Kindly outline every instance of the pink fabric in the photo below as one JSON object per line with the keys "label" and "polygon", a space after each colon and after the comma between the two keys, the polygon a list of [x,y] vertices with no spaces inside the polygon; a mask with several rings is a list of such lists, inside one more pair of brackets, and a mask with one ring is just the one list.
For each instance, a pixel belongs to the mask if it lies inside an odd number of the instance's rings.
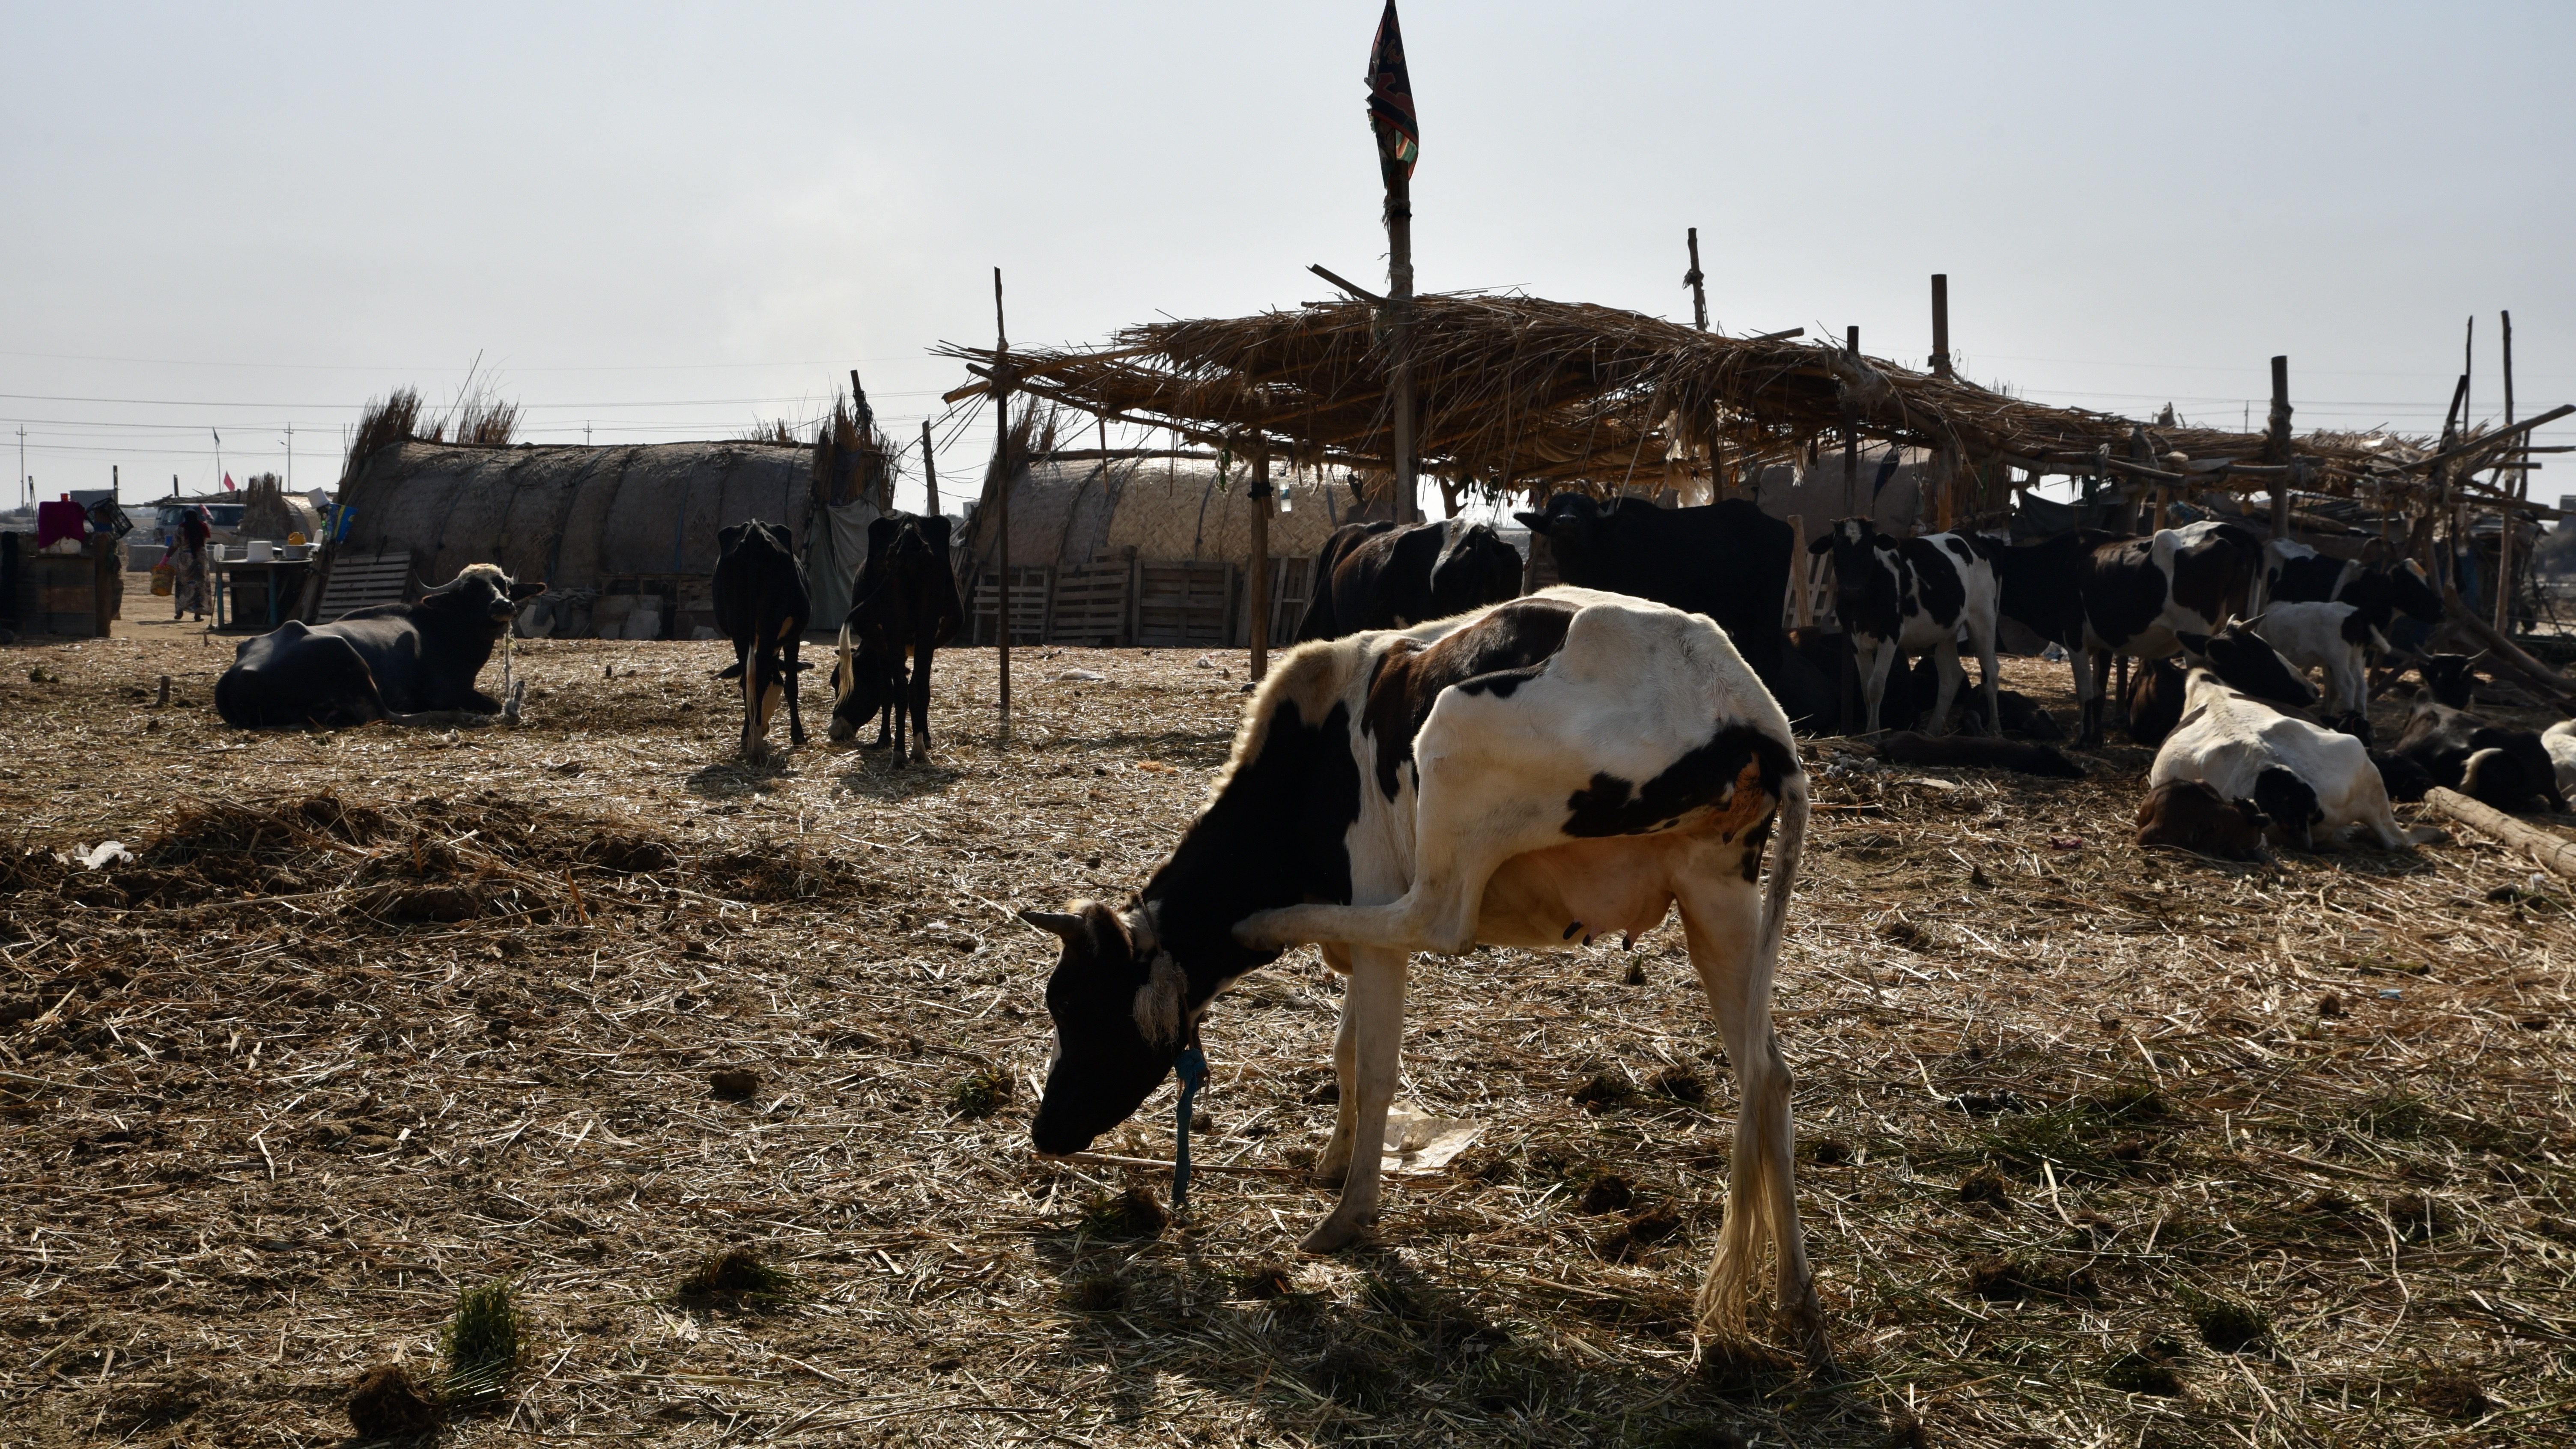
{"label": "pink fabric", "polygon": [[80,504],[68,500],[41,502],[38,506],[37,530],[38,538],[37,547],[41,550],[64,538],[79,540],[87,537],[86,513]]}

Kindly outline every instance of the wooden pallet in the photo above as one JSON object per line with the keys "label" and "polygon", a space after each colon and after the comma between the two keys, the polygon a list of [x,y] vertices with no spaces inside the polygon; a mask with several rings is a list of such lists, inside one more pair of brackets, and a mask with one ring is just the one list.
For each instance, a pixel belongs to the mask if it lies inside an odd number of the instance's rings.
{"label": "wooden pallet", "polygon": [[328,565],[325,587],[316,613],[320,622],[332,622],[359,608],[405,601],[409,591],[412,564],[408,550],[365,555],[336,555]]}
{"label": "wooden pallet", "polygon": [[[1271,561],[1269,645],[1276,650],[1292,641],[1309,603],[1314,563],[1313,556],[1272,557]],[[1249,647],[1250,610],[1248,570],[1241,570],[1237,586],[1240,593],[1232,613],[1231,638],[1235,647]]]}
{"label": "wooden pallet", "polygon": [[1141,647],[1212,648],[1225,646],[1229,637],[1238,568],[1230,563],[1145,560],[1138,563],[1135,641]]}
{"label": "wooden pallet", "polygon": [[1049,643],[1088,647],[1113,647],[1125,643],[1132,569],[1130,563],[1118,561],[1064,569],[1056,577],[1046,639]]}
{"label": "wooden pallet", "polygon": [[[1012,569],[1011,636],[1014,645],[1032,645],[1047,641],[1055,572],[1051,567],[1021,566]],[[994,644],[999,638],[997,582],[989,573],[978,581],[970,611],[969,643],[980,645]]]}

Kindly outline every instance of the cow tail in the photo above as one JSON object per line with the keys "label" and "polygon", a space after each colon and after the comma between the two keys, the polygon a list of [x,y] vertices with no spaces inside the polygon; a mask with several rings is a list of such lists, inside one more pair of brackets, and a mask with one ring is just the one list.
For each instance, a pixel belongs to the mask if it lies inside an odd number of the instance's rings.
{"label": "cow tail", "polygon": [[835,699],[835,713],[849,697],[855,686],[855,676],[851,627],[845,618],[838,635],[838,688]]}

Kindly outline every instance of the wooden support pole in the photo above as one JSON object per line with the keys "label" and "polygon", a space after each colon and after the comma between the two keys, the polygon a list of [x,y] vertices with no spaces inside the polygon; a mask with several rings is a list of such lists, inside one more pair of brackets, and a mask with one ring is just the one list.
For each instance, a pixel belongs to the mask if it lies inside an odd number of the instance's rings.
{"label": "wooden support pole", "polygon": [[[2513,564],[2515,533],[2519,520],[2514,510],[2500,507],[2497,511],[2500,525],[2493,617],[2493,626],[2500,633],[2509,634],[2512,628]],[[2504,400],[2503,422],[2509,427],[2514,421],[2514,395],[2510,312],[2501,312],[2502,332],[2501,336]],[[2491,476],[2490,487],[2504,491],[2513,491],[2500,466]],[[2520,472],[2518,479],[2523,496],[2527,496],[2529,473]]]}
{"label": "wooden support pole", "polygon": [[1011,380],[1004,316],[1002,272],[998,266],[994,268],[997,340],[992,393],[996,407],[997,430],[994,448],[993,483],[997,525],[997,569],[996,594],[999,737],[1007,745],[1010,735],[1012,592],[1009,515],[1010,483],[1008,449]]}
{"label": "wooden support pole", "polygon": [[1257,683],[1266,677],[1269,645],[1270,586],[1269,527],[1272,498],[1268,452],[1264,449],[1254,451],[1248,501],[1251,506],[1250,531],[1250,574],[1247,590],[1250,612],[1248,676]]}
{"label": "wooden support pole", "polygon": [[2451,819],[2498,840],[2527,855],[2544,868],[2564,879],[2576,880],[2576,841],[2524,823],[2457,791],[2443,787],[2433,787],[2425,795],[2425,803]]}
{"label": "wooden support pole", "polygon": [[[1864,512],[1858,498],[1858,429],[1847,420],[1844,439],[1844,457],[1846,468],[1846,498],[1845,517],[1858,517]],[[1860,328],[1851,325],[1847,331],[1847,345],[1851,360],[1856,367],[1860,357]]]}
{"label": "wooden support pole", "polygon": [[1409,343],[1414,279],[1410,240],[1411,213],[1408,168],[1389,165],[1386,169],[1385,219],[1390,242],[1388,328],[1391,369],[1392,454],[1395,520],[1400,524],[1420,521],[1416,474],[1413,374]]}
{"label": "wooden support pole", "polygon": [[1934,376],[1947,380],[1954,376],[1949,344],[1949,324],[1946,274],[1932,274],[1931,279],[1933,350],[1930,362]]}
{"label": "wooden support pole", "polygon": [[1704,290],[1704,274],[1701,267],[1696,226],[1688,229],[1687,242],[1689,257],[1689,268],[1682,281],[1693,293],[1695,324],[1698,331],[1708,331],[1710,325]]}
{"label": "wooden support pole", "polygon": [[927,493],[927,516],[937,516],[940,512],[940,505],[933,444],[932,424],[926,418],[922,424],[923,463]]}
{"label": "wooden support pole", "polygon": [[1791,563],[1792,595],[1791,607],[1793,627],[1804,629],[1813,625],[1810,566],[1804,515],[1790,514],[1786,520],[1793,530]]}
{"label": "wooden support pole", "polygon": [[[2291,420],[2293,411],[2288,399],[2288,360],[2285,354],[2271,358],[2271,377],[2272,391],[2267,433],[2266,462],[2286,466],[2291,462]],[[2291,507],[2292,475],[2284,474],[2271,491],[2271,532],[2274,539],[2286,541],[2289,534]]]}

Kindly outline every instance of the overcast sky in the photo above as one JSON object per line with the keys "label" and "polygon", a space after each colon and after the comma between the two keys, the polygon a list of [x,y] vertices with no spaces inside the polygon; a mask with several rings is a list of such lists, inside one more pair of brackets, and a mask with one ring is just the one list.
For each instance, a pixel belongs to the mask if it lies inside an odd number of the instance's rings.
{"label": "overcast sky", "polygon": [[[536,442],[727,437],[774,416],[809,421],[853,365],[902,439],[965,375],[924,352],[939,339],[991,342],[991,267],[1005,269],[1014,343],[1087,342],[1156,316],[1236,315],[1329,294],[1305,264],[1381,279],[1384,248],[1360,82],[1377,0],[1281,5],[161,7],[10,4],[0,110],[10,207],[0,234],[0,445],[19,441],[41,496],[123,475],[128,497],[215,482],[214,429],[234,477],[281,465],[291,423],[299,487],[336,477],[342,431],[369,395],[408,382],[444,399],[478,353]],[[1954,346],[1968,375],[2042,399],[2233,427],[2267,393],[2267,358],[2288,353],[2299,424],[2436,430],[2475,314],[2478,413],[2501,404],[2496,312],[2513,310],[2521,412],[2576,400],[2576,282],[2566,85],[2576,5],[2214,6],[1522,5],[1409,0],[1403,13],[1423,131],[1415,240],[1423,289],[1512,288],[1688,319],[1683,229],[1699,226],[1715,320],[1730,331],[1861,326],[1864,350],[1920,365],[1929,344],[1927,274],[1950,275]],[[970,425],[941,446],[949,498],[977,477],[989,435]],[[2534,490],[2576,493],[2576,454]]]}

